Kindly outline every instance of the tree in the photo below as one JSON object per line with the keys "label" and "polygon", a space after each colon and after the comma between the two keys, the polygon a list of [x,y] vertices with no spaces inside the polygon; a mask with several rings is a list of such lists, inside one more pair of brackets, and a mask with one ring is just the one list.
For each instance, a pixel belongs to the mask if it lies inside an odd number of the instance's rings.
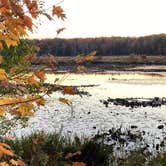
{"label": "tree", "polygon": [[[36,105],[44,105],[45,101],[43,97],[48,93],[48,89],[44,87],[42,83],[44,82],[45,78],[45,73],[40,69],[30,69],[31,63],[35,56],[34,54],[37,48],[33,47],[30,43],[22,39],[28,36],[28,31],[33,32],[34,21],[39,19],[40,15],[47,17],[51,22],[56,15],[60,19],[65,20],[65,15],[63,9],[58,4],[50,7],[52,14],[49,14],[48,9],[45,9],[46,6],[44,2],[40,0],[0,0],[0,48],[2,56],[0,56],[0,95],[1,93],[0,102],[0,124],[1,134],[5,134],[7,130],[17,123],[15,121],[21,121],[24,125],[29,116],[33,115]],[[12,156],[14,155],[9,146],[3,143],[0,143],[0,159],[5,155]],[[13,159],[8,163],[15,165],[24,165],[19,160],[17,161]],[[50,64],[54,63],[54,59],[52,57],[49,62]],[[6,161],[0,163],[0,165],[8,165]],[[12,115],[12,119],[8,119],[7,114]]]}

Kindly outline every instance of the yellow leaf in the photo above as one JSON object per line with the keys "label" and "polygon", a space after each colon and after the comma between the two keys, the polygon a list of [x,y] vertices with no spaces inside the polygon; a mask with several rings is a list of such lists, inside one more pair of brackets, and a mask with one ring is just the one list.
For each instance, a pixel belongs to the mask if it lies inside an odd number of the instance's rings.
{"label": "yellow leaf", "polygon": [[27,34],[25,30],[22,26],[19,25],[17,26],[16,27],[17,32],[21,35],[19,36],[26,36]]}
{"label": "yellow leaf", "polygon": [[77,71],[79,72],[85,70],[85,66],[79,65],[77,67]]}
{"label": "yellow leaf", "polygon": [[7,97],[4,97],[0,99],[0,105],[10,104],[11,103],[11,99]]}
{"label": "yellow leaf", "polygon": [[8,48],[11,46],[17,46],[18,42],[17,40],[13,40],[9,38],[5,38],[5,42]]}
{"label": "yellow leaf", "polygon": [[11,158],[10,162],[12,165],[17,166],[18,166],[18,162],[16,160],[12,159]]}
{"label": "yellow leaf", "polygon": [[85,56],[86,61],[93,61],[95,54],[96,56],[96,51],[94,51]]}
{"label": "yellow leaf", "polygon": [[83,63],[85,60],[85,58],[80,55],[77,55],[75,58],[76,63]]}
{"label": "yellow leaf", "polygon": [[0,166],[10,166],[5,162],[0,162]]}
{"label": "yellow leaf", "polygon": [[4,114],[4,109],[0,108],[0,116],[3,116]]}
{"label": "yellow leaf", "polygon": [[33,104],[27,103],[23,103],[22,105],[21,103],[17,111],[18,115],[23,116],[32,116],[33,114],[34,113],[30,111],[34,109],[34,108]]}
{"label": "yellow leaf", "polygon": [[70,105],[71,105],[71,103],[68,99],[64,98],[59,98],[59,101],[65,104]]}
{"label": "yellow leaf", "polygon": [[0,80],[2,81],[3,80],[7,80],[7,75],[4,69],[0,68]]}
{"label": "yellow leaf", "polygon": [[3,58],[4,57],[0,56],[0,65],[3,61]]}
{"label": "yellow leaf", "polygon": [[18,36],[16,34],[12,33],[11,32],[9,36],[8,34],[8,38],[9,38],[14,41],[17,41],[18,43],[19,39]]}
{"label": "yellow leaf", "polygon": [[35,101],[38,106],[42,105],[43,107],[45,104],[45,99],[42,97],[38,98],[40,99],[35,100]]}

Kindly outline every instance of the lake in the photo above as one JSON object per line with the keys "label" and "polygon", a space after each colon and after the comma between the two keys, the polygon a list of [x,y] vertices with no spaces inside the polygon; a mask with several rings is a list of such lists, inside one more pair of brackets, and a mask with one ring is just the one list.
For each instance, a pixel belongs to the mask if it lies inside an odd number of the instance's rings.
{"label": "lake", "polygon": [[[121,72],[108,72],[106,73],[78,74],[47,74],[47,83],[54,83],[55,79],[59,79],[59,82],[64,85],[71,85],[75,86],[86,85],[96,85],[89,87],[80,87],[79,89],[89,92],[90,96],[85,96],[81,97],[77,95],[71,96],[67,95],[63,95],[59,92],[53,93],[50,97],[46,97],[47,103],[44,107],[39,107],[34,117],[30,118],[27,128],[22,128],[18,125],[14,130],[15,135],[18,137],[29,134],[34,131],[42,130],[48,132],[59,132],[63,134],[72,136],[75,135],[89,137],[94,136],[96,133],[108,131],[112,127],[118,128],[120,125],[124,128],[131,128],[132,124],[138,126],[132,132],[146,132],[145,136],[145,140],[149,143],[161,141],[166,135],[166,106],[156,107],[155,108],[149,107],[129,108],[129,107],[110,105],[106,107],[99,101],[109,98],[107,97],[116,98],[125,98],[132,97],[143,98],[166,97],[166,73],[155,73]],[[68,99],[72,102],[72,108],[58,101],[58,97],[64,97]],[[158,125],[163,125],[164,129],[158,129]]]}

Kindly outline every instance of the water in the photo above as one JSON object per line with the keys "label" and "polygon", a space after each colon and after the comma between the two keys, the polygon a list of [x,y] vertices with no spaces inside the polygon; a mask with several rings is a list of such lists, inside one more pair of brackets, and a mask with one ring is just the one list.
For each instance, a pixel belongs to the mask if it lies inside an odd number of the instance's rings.
{"label": "water", "polygon": [[[166,106],[156,107],[158,108],[147,107],[133,108],[133,109],[121,106],[110,105],[107,109],[101,102],[100,104],[99,100],[107,99],[109,97],[113,98],[140,97],[146,98],[159,97],[166,97],[166,74],[159,74],[130,73],[126,73],[112,73],[90,74],[66,74],[68,75],[60,74],[47,74],[47,82],[52,83],[59,78],[59,83],[66,85],[97,85],[92,87],[80,87],[80,90],[88,91],[91,95],[82,97],[76,95],[72,96],[66,95],[63,96],[60,92],[53,93],[50,97],[46,97],[47,103],[44,107],[40,107],[36,113],[34,117],[30,118],[29,122],[28,127],[22,129],[19,125],[14,131],[15,135],[18,137],[29,134],[34,131],[39,130],[43,130],[46,132],[60,132],[64,134],[83,136],[90,137],[94,135],[99,131],[108,131],[110,128],[122,126],[124,128],[130,128],[131,125],[135,125],[139,127],[133,131],[135,132],[140,131],[145,131],[147,134],[145,138],[148,143],[157,142],[162,140],[166,135]],[[64,97],[68,99],[72,102],[72,108],[58,101],[58,97]],[[158,125],[164,125],[164,129],[157,129]]]}
{"label": "water", "polygon": [[95,93],[95,95],[100,94],[100,97],[110,97],[114,98],[121,97],[125,98],[128,97],[142,97],[146,98],[155,97],[166,97],[166,78],[165,74],[159,74],[153,73],[155,74],[149,73],[150,74],[138,73],[126,73],[122,72],[124,73],[116,73],[94,74],[70,74],[66,75],[65,80],[60,80],[64,77],[63,76],[62,74],[52,75],[53,74],[47,75],[47,82],[52,83],[54,83],[54,80],[58,78],[58,80],[59,78],[62,85],[78,85],[76,86],[83,85],[100,85],[97,87],[93,87],[95,88],[89,89],[91,93]]}

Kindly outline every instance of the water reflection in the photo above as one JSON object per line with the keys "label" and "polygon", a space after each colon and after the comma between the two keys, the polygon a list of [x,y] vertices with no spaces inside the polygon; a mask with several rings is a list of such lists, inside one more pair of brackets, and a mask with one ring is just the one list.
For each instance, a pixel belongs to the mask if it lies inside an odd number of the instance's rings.
{"label": "water reflection", "polygon": [[110,97],[115,98],[119,97],[123,98],[130,97],[141,97],[145,98],[158,97],[166,97],[166,78],[165,74],[153,73],[128,73],[125,72],[121,73],[108,73],[102,74],[104,73],[96,74],[97,73],[91,74],[69,74],[65,76],[63,75],[65,74],[47,74],[47,82],[52,83],[54,83],[55,79],[59,79],[61,84],[66,85],[75,85],[79,86],[84,85],[99,85],[98,87],[92,88],[87,89],[94,95],[96,95],[102,97]]}

